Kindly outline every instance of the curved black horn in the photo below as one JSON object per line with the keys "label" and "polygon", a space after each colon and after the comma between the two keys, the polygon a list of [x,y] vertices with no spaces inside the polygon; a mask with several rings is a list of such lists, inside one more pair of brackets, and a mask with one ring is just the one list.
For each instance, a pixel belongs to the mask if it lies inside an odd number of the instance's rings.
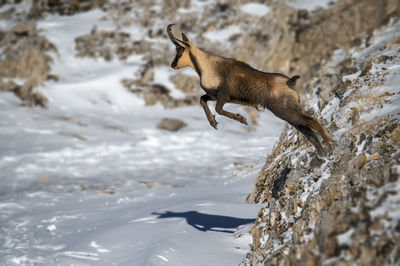
{"label": "curved black horn", "polygon": [[173,36],[172,31],[172,26],[176,25],[174,24],[169,24],[167,27],[167,33],[171,41],[177,46],[182,47],[177,41],[177,39]]}

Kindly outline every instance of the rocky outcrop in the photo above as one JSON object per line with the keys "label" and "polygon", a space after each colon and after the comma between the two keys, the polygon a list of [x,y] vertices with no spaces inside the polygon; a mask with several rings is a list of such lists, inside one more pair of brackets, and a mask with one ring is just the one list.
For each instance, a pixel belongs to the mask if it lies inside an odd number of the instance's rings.
{"label": "rocky outcrop", "polygon": [[164,118],[164,119],[160,121],[160,122],[157,126],[158,129],[174,132],[178,131],[183,128],[187,126],[187,124],[183,121],[178,119],[172,118]]}
{"label": "rocky outcrop", "polygon": [[[58,78],[50,74],[50,66],[52,59],[48,54],[49,51],[57,52],[57,48],[43,36],[39,32],[36,28],[36,23],[33,21],[29,21],[18,24],[9,30],[4,32],[0,32],[0,49],[2,49],[2,56],[0,59],[0,90],[7,91],[13,91],[17,96],[21,98],[23,105],[28,106],[33,106],[38,105],[45,107],[47,98],[38,92],[34,91],[34,87],[41,84],[48,79],[54,79]],[[15,78],[21,81],[18,83],[14,81]]]}
{"label": "rocky outcrop", "polygon": [[334,50],[338,48],[347,49],[355,44],[360,42],[360,38],[369,38],[373,30],[387,23],[390,17],[400,15],[400,1],[383,1],[365,0],[361,1],[349,0],[337,1],[333,8],[327,9],[317,13],[315,16],[310,16],[302,15],[302,12],[298,12],[295,20],[291,22],[295,35],[295,43],[292,48],[291,67],[290,71],[304,73],[304,69],[313,69],[317,68],[322,59],[327,59],[332,55]]}
{"label": "rocky outcrop", "polygon": [[63,15],[71,15],[77,12],[82,12],[87,11],[91,9],[104,6],[108,0],[34,0],[29,15],[32,18],[41,18],[46,17],[48,13],[57,13]]}
{"label": "rocky outcrop", "polygon": [[132,45],[133,41],[130,36],[130,34],[125,32],[105,31],[106,30],[98,31],[96,26],[94,27],[90,34],[80,36],[75,39],[75,48],[77,52],[76,57],[83,57],[102,58],[107,61],[111,61],[115,55],[119,60],[126,60],[130,55],[135,54],[140,54],[145,52],[141,43],[136,44]]}
{"label": "rocky outcrop", "polygon": [[248,21],[253,17],[244,18],[243,26],[248,23],[251,27],[242,31],[247,32],[233,43],[234,53],[237,57],[263,69],[271,71],[277,71],[288,74],[300,74],[303,79],[299,82],[304,82],[313,76],[315,72],[320,70],[321,62],[331,57],[334,50],[340,48],[346,49],[361,41],[360,39],[370,36],[374,29],[387,23],[390,17],[400,16],[400,1],[396,0],[383,1],[365,0],[344,0],[335,2],[330,9],[320,9],[313,13],[303,10],[295,10],[289,7],[282,1],[269,1],[272,9],[266,16],[252,22]]}
{"label": "rocky outcrop", "polygon": [[321,66],[321,75],[313,77],[313,81],[305,85],[305,93],[303,97],[307,109],[320,119],[333,135],[336,142],[336,148],[328,158],[319,158],[310,144],[293,128],[286,126],[278,142],[259,175],[254,190],[248,195],[247,202],[268,203],[260,212],[259,216],[251,230],[253,237],[253,243],[244,263],[246,265],[256,265],[263,263],[270,265],[322,265],[370,265],[394,265],[400,263],[400,181],[399,176],[400,154],[399,131],[400,112],[399,105],[400,101],[399,74],[400,57],[397,51],[400,47],[400,21],[361,41],[363,44],[368,40],[368,44],[355,48],[346,56],[345,50],[336,53],[334,57]]}
{"label": "rocky outcrop", "polygon": [[124,80],[125,86],[129,87],[133,87],[132,92],[138,95],[143,97],[146,105],[151,106],[156,105],[154,104],[160,103],[166,108],[174,108],[186,106],[191,106],[199,103],[199,97],[195,96],[186,96],[183,98],[175,98],[170,95],[170,90],[163,85],[155,83],[142,88],[136,88],[135,85],[130,84],[135,84],[135,80]]}

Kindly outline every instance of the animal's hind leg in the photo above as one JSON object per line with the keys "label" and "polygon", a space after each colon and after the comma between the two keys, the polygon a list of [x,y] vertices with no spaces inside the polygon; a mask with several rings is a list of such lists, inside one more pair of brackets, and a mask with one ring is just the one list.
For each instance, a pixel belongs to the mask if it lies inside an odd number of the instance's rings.
{"label": "animal's hind leg", "polygon": [[304,114],[305,121],[306,119],[306,124],[320,134],[328,146],[329,150],[332,151],[333,151],[333,140],[329,133],[328,132],[315,118],[305,115]]}
{"label": "animal's hind leg", "polygon": [[304,126],[292,125],[297,129],[313,144],[317,151],[320,156],[324,156],[326,155],[324,150],[323,150],[322,146],[314,132],[308,126]]}
{"label": "animal's hind leg", "polygon": [[308,123],[307,117],[303,114],[301,109],[295,97],[291,97],[293,98],[286,99],[286,104],[280,104],[270,105],[269,108],[273,113],[282,119],[288,122],[297,129],[313,144],[317,151],[320,156],[325,156],[325,152],[315,133],[312,128]]}
{"label": "animal's hind leg", "polygon": [[218,114],[223,115],[240,122],[246,125],[248,124],[246,118],[239,114],[235,114],[227,111],[223,109],[224,104],[227,102],[227,99],[219,94],[217,98],[217,101],[215,109]]}

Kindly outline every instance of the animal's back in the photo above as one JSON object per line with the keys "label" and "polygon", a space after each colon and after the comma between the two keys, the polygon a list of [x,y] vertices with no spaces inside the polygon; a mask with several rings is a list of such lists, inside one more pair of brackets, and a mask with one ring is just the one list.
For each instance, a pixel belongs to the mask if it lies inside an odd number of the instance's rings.
{"label": "animal's back", "polygon": [[225,59],[224,66],[225,66],[224,71],[226,71],[223,76],[228,77],[227,85],[229,86],[231,96],[238,100],[247,102],[253,104],[260,104],[264,106],[264,104],[267,99],[278,95],[278,91],[285,91],[290,88],[287,85],[288,77],[282,74],[264,72],[256,69],[243,62],[232,59]]}

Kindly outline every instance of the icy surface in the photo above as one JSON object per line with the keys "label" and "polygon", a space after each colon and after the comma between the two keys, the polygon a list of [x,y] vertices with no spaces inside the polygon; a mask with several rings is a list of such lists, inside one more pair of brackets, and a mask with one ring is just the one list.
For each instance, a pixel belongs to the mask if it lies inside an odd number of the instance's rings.
{"label": "icy surface", "polygon": [[[60,82],[46,82],[39,90],[49,98],[49,110],[37,108],[32,109],[20,107],[20,100],[10,93],[0,93],[0,180],[0,265],[237,265],[248,250],[251,239],[248,233],[249,225],[257,216],[260,206],[245,204],[244,199],[252,188],[258,172],[281,131],[283,123],[268,112],[262,113],[256,131],[250,132],[243,125],[218,115],[219,131],[211,129],[200,106],[166,110],[159,106],[145,107],[142,100],[126,90],[119,80],[133,76],[141,64],[141,56],[133,57],[126,61],[106,61],[75,57],[74,40],[76,36],[89,33],[95,23],[101,29],[113,29],[109,21],[100,19],[104,14],[99,10],[63,17],[51,15],[37,24],[58,49],[58,54],[54,54],[53,73],[60,76]],[[155,128],[163,117],[175,117],[185,121],[189,126],[176,133],[163,132]],[[156,69],[157,80],[168,84],[169,69]],[[245,114],[242,109],[228,105],[227,109]],[[134,25],[130,29],[131,34],[142,34]]]}
{"label": "icy surface", "polygon": [[297,9],[304,9],[311,12],[319,8],[328,8],[331,6],[330,5],[334,4],[335,0],[297,0],[293,1],[287,1],[287,5]]}
{"label": "icy surface", "polygon": [[240,6],[241,11],[242,11],[248,14],[258,16],[263,16],[267,14],[270,10],[271,9],[267,6],[266,5],[254,2],[251,2]]}
{"label": "icy surface", "polygon": [[216,42],[227,42],[230,37],[241,32],[239,26],[235,25],[231,25],[221,30],[211,31],[207,32],[204,34],[202,35],[211,41]]}

